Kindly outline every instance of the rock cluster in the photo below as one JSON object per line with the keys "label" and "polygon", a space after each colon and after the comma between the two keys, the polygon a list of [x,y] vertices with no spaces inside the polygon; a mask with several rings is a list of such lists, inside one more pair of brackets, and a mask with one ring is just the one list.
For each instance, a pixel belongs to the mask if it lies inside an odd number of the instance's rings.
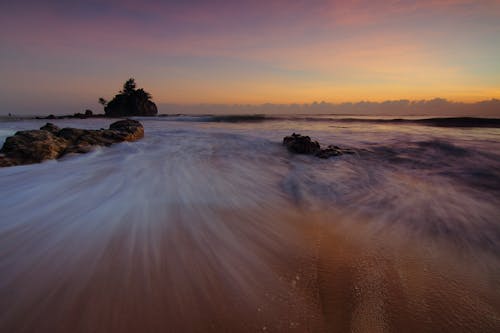
{"label": "rock cluster", "polygon": [[144,137],[144,129],[141,123],[135,120],[128,119],[115,122],[110,125],[109,129],[93,130],[88,130],[72,128],[64,128],[62,129],[49,122],[38,130],[17,131],[15,135],[7,138],[0,152],[0,167],[37,163],[50,159],[56,159],[71,153],[85,153],[91,150],[93,146],[109,146],[115,143],[126,141],[134,141]]}
{"label": "rock cluster", "polygon": [[313,154],[317,153],[320,149],[320,144],[316,141],[312,141],[309,136],[303,136],[299,134],[294,133],[290,136],[286,136],[283,140],[283,144],[287,147],[289,151],[299,154]]}
{"label": "rock cluster", "polygon": [[355,151],[338,147],[339,146],[330,145],[326,148],[321,148],[320,144],[316,141],[312,141],[309,136],[305,136],[298,134],[294,133],[290,136],[284,137],[283,141],[283,145],[286,146],[289,151],[293,153],[300,154],[314,155],[314,156],[325,159],[329,158],[333,156],[338,156],[344,154],[353,154]]}
{"label": "rock cluster", "polygon": [[92,110],[87,109],[84,113],[77,112],[72,115],[66,115],[56,116],[52,114],[51,114],[45,117],[42,117],[38,116],[34,118],[36,119],[46,119],[50,120],[61,119],[78,119],[99,118],[103,118],[106,116],[103,114],[94,114]]}

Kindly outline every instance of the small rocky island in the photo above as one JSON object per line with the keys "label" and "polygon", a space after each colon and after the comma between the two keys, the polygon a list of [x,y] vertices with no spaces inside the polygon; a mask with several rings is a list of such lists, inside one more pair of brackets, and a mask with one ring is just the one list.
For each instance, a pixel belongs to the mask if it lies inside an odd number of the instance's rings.
{"label": "small rocky island", "polygon": [[95,114],[91,109],[86,109],[83,113],[79,112],[69,115],[62,115],[58,116],[51,114],[45,117],[36,117],[36,119],[45,119],[49,120],[62,119],[77,119],[100,118],[109,118],[141,116],[155,116],[159,113],[156,105],[152,100],[151,94],[145,91],[142,88],[136,89],[136,83],[134,78],[130,78],[123,84],[123,88],[119,92],[111,101],[108,101],[102,97],[98,99],[99,103],[104,107],[104,114]]}
{"label": "small rocky island", "polygon": [[144,136],[144,129],[142,124],[135,120],[128,119],[115,122],[110,125],[109,129],[93,130],[88,130],[73,128],[64,128],[62,129],[49,122],[38,130],[17,131],[15,135],[7,138],[0,152],[0,167],[39,163],[45,160],[60,158],[68,154],[75,153],[86,153],[96,146],[109,146],[115,143],[138,140]]}
{"label": "small rocky island", "polygon": [[286,146],[289,151],[293,153],[300,154],[313,155],[320,158],[326,159],[335,156],[346,154],[354,154],[353,150],[337,147],[339,146],[330,145],[326,148],[321,148],[320,144],[316,141],[312,141],[309,136],[305,136],[298,134],[294,133],[290,136],[286,136],[283,140],[283,145]]}
{"label": "small rocky island", "polygon": [[103,98],[99,98],[99,103],[103,105],[106,117],[120,117],[143,116],[156,116],[158,112],[156,104],[151,100],[152,96],[142,88],[136,89],[136,83],[134,78],[131,78],[124,83],[123,88],[112,100],[108,102]]}

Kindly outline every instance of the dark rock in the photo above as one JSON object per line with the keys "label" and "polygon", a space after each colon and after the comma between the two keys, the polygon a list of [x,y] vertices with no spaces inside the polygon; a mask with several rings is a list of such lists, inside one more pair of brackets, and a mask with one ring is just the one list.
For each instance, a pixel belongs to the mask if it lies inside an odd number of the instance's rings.
{"label": "dark rock", "polygon": [[312,141],[309,136],[303,136],[299,134],[294,133],[290,136],[286,136],[283,140],[283,143],[288,149],[292,153],[313,155],[319,158],[328,159],[328,158],[345,154],[352,154],[356,153],[353,150],[341,148],[335,145],[331,145],[326,148],[321,148],[320,144],[316,141]]}
{"label": "dark rock", "polygon": [[87,143],[82,143],[84,142],[77,144],[73,144],[69,146],[64,150],[64,154],[62,155],[73,154],[81,154],[90,152],[92,150],[93,146]]}
{"label": "dark rock", "polygon": [[51,119],[49,120],[56,119],[77,119],[98,118],[103,118],[106,116],[103,114],[95,114],[90,110],[86,110],[85,113],[80,113],[80,112],[72,114],[73,115],[67,115],[55,116],[51,114],[51,115],[44,117],[34,117],[37,119]]}
{"label": "dark rock", "polygon": [[104,109],[106,116],[111,117],[149,116],[155,116],[158,112],[156,104],[151,101],[151,95],[142,89],[136,89],[135,79],[131,78],[123,84],[123,90],[107,103],[102,97],[99,102],[106,106]]}
{"label": "dark rock", "polygon": [[141,123],[137,121],[129,119],[118,121],[110,125],[110,130],[118,131],[120,133],[126,133],[124,140],[127,141],[134,141],[143,137],[144,135],[144,131],[143,127]]}
{"label": "dark rock", "polygon": [[54,159],[60,157],[61,152],[67,147],[68,143],[65,139],[56,136],[50,132],[45,130],[31,130],[27,131],[19,131],[13,136],[7,138],[2,148],[1,152],[7,157],[18,160],[21,164],[37,163],[49,159]]}
{"label": "dark rock", "polygon": [[76,113],[70,118],[85,119],[88,117],[84,114],[80,113]]}
{"label": "dark rock", "polygon": [[36,163],[49,159],[56,159],[70,153],[85,153],[91,150],[95,146],[108,146],[118,142],[138,140],[144,136],[144,129],[140,122],[133,120],[121,120],[110,125],[110,129],[100,130],[87,130],[71,128],[64,128],[60,130],[58,127],[50,123],[43,126],[40,130],[20,131],[13,136],[7,138],[0,152],[0,167]]}
{"label": "dark rock", "polygon": [[9,158],[1,154],[0,155],[0,167],[6,167],[19,165],[19,164],[16,159],[10,158]]}
{"label": "dark rock", "polygon": [[334,156],[338,156],[342,154],[342,151],[338,149],[332,148],[326,148],[324,149],[320,149],[315,155],[315,156],[323,159],[327,159]]}
{"label": "dark rock", "polygon": [[289,151],[299,154],[314,154],[320,150],[320,144],[316,141],[312,141],[309,136],[301,136],[303,135],[293,133],[291,136],[286,136],[283,140],[283,145],[285,145]]}
{"label": "dark rock", "polygon": [[58,136],[70,141],[75,141],[77,140],[88,131],[86,130],[74,128],[63,128],[58,132]]}
{"label": "dark rock", "polygon": [[41,130],[44,130],[52,133],[53,134],[57,134],[60,130],[60,128],[51,123],[46,123],[47,124],[43,126],[39,129]]}
{"label": "dark rock", "polygon": [[142,100],[134,95],[117,95],[114,99],[109,102],[105,108],[105,112],[106,116],[111,117],[143,116],[155,116],[158,112],[157,108],[155,103],[149,100]]}

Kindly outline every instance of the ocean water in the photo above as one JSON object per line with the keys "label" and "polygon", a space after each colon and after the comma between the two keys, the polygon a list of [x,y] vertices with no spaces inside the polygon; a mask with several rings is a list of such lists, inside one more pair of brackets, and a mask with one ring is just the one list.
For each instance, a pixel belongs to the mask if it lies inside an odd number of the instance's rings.
{"label": "ocean water", "polygon": [[[412,122],[371,121],[322,116],[294,117],[178,117],[140,118],[145,127],[145,137],[141,141],[120,144],[39,164],[0,169],[0,332],[88,332],[229,331],[368,332],[411,331],[500,332],[500,128],[431,126]],[[332,144],[355,150],[355,154],[322,160],[314,157],[290,154],[281,144],[283,137],[294,132],[310,136],[325,146]],[[0,144],[17,130],[39,128],[43,120],[0,121]],[[68,120],[51,121],[60,127],[105,128],[113,121],[106,119]]]}

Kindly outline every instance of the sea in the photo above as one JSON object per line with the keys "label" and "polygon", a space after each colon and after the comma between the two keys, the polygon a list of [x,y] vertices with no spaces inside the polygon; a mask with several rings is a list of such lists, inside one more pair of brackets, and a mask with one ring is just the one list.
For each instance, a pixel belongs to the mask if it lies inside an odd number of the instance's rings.
{"label": "sea", "polygon": [[[0,169],[0,332],[446,332],[500,332],[500,120],[404,118],[318,115],[270,116],[176,116],[137,118],[145,127],[144,139],[98,148],[87,154],[73,155],[42,163]],[[114,119],[94,118],[47,120],[24,119],[0,121],[0,145],[18,130],[38,129],[48,121],[58,126],[92,129],[107,128]],[[284,137],[293,133],[308,135],[325,147],[332,144],[355,152],[327,159],[289,153],[282,143]]]}

